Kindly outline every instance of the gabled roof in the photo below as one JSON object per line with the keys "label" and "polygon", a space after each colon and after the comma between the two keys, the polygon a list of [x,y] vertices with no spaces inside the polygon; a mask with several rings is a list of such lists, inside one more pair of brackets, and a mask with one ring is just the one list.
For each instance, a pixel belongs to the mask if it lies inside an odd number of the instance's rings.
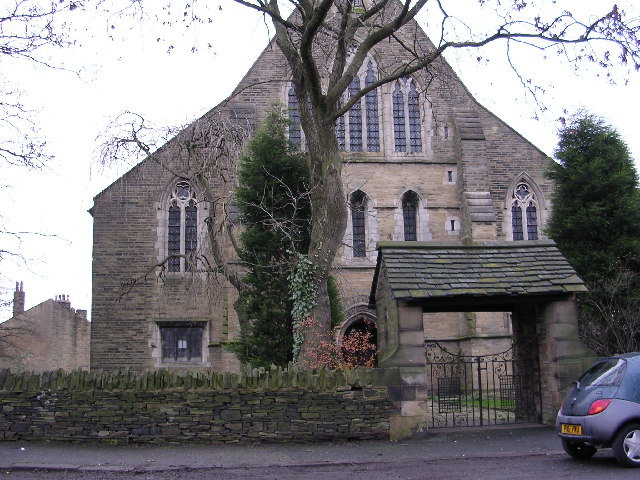
{"label": "gabled roof", "polygon": [[552,241],[517,241],[513,242],[480,242],[468,245],[458,242],[446,243],[424,242],[379,242],[378,247],[379,253],[370,301],[374,302],[380,269],[384,266],[392,295],[395,300],[416,301],[425,305],[498,299],[503,302],[511,298],[521,300],[525,297],[536,296],[565,296],[577,292],[586,292],[586,286]]}

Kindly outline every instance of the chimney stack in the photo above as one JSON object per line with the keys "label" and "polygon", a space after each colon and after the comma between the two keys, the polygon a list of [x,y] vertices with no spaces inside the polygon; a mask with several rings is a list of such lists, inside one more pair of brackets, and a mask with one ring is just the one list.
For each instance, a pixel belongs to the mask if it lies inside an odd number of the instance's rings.
{"label": "chimney stack", "polygon": [[69,309],[71,309],[70,297],[67,295],[61,294],[63,295],[58,295],[55,297],[55,301],[60,305]]}
{"label": "chimney stack", "polygon": [[23,289],[23,282],[16,282],[16,289],[14,293],[13,306],[13,317],[16,317],[24,312],[25,304],[25,293]]}

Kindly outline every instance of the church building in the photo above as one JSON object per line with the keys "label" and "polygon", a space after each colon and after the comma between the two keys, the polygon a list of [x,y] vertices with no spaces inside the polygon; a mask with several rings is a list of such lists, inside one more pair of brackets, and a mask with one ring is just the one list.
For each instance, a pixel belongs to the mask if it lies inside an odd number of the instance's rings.
{"label": "church building", "polygon": [[[368,307],[379,241],[428,242],[543,241],[553,185],[544,175],[550,159],[524,137],[477,102],[442,58],[430,71],[410,75],[369,92],[336,122],[336,133],[344,159],[342,179],[349,214],[343,244],[335,260],[334,275],[340,285],[346,321],[339,328],[342,334],[376,321],[376,312]],[[237,371],[241,364],[223,345],[240,334],[240,324],[234,305],[238,292],[225,276],[202,273],[188,258],[196,251],[206,256],[212,241],[207,233],[207,220],[232,214],[233,157],[239,153],[243,137],[249,136],[273,105],[280,103],[290,114],[289,138],[305,149],[305,140],[288,64],[276,44],[271,41],[229,97],[185,130],[202,134],[204,124],[227,124],[246,133],[237,136],[239,147],[221,152],[229,175],[190,176],[180,174],[190,167],[188,154],[180,147],[180,134],[161,148],[154,158],[147,158],[95,197],[91,212],[94,222],[91,369],[205,368],[221,371]],[[423,314],[425,341],[437,340],[457,352],[475,355],[506,350],[511,346],[511,324],[509,312],[442,312]],[[390,40],[376,46],[345,93],[344,100],[376,80],[394,64],[407,58],[408,53],[398,41]],[[426,46],[432,44],[416,22],[412,22],[397,32],[398,36]],[[222,239],[219,248],[228,264],[235,260],[232,240]],[[224,128],[208,129],[209,149],[219,148]],[[213,192],[217,202],[202,201]]]}

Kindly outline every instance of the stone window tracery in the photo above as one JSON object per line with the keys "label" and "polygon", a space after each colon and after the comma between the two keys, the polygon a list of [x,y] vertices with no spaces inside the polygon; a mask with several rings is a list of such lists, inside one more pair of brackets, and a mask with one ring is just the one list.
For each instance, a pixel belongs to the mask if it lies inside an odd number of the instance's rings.
{"label": "stone window tracery", "polygon": [[197,222],[198,210],[195,192],[187,181],[179,181],[171,193],[168,210],[168,229],[167,240],[168,272],[179,272],[192,271],[198,242],[197,237]]}
{"label": "stone window tracery", "polygon": [[538,204],[532,189],[527,182],[523,182],[518,183],[513,190],[511,201],[512,240],[538,240]]}

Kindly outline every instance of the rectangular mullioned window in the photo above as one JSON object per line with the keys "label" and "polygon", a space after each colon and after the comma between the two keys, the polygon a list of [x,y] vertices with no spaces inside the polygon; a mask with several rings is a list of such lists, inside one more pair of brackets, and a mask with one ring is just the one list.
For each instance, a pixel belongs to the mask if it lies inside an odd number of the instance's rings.
{"label": "rectangular mullioned window", "polygon": [[203,359],[203,343],[205,324],[204,322],[186,322],[184,323],[171,323],[159,325],[161,343],[162,357],[163,362],[201,362]]}

